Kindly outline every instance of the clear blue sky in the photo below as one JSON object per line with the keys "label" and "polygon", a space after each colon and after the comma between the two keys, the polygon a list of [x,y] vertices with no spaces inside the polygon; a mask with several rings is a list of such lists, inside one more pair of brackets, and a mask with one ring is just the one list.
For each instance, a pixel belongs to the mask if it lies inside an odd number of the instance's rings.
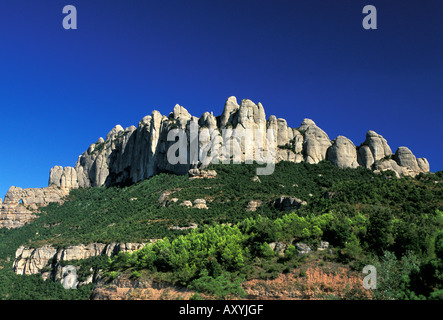
{"label": "clear blue sky", "polygon": [[[304,118],[311,118],[333,139],[340,134],[349,138],[357,145],[364,141],[366,132],[370,129],[384,135],[394,152],[400,146],[408,146],[417,157],[428,157],[432,171],[443,170],[442,130],[443,114],[443,2],[439,0],[414,1],[340,0],[275,0],[271,1],[249,0],[156,0],[43,0],[1,0],[0,5],[0,198],[12,184],[23,188],[47,186],[49,171],[54,165],[74,166],[78,156],[100,137],[104,137],[117,123],[125,127],[136,124],[154,109],[168,115],[176,103],[184,106],[196,117],[207,111],[221,114],[225,100],[233,94],[239,99],[247,98],[263,104],[268,116],[272,114],[287,119],[289,126],[298,127]],[[368,4],[376,5],[378,17],[378,30],[362,29],[363,7]],[[75,5],[78,11],[78,30],[64,30],[62,26],[64,5]]]}

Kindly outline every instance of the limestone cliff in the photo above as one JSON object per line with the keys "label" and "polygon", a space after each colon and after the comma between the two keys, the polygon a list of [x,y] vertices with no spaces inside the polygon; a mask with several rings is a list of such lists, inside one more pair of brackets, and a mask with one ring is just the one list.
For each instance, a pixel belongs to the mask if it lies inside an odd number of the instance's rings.
{"label": "limestone cliff", "polygon": [[[397,176],[406,175],[414,176],[421,172],[429,172],[429,164],[425,158],[416,158],[408,148],[400,147],[394,155],[386,140],[380,135],[372,130],[368,131],[365,141],[357,147],[347,137],[339,136],[331,141],[327,134],[310,119],[304,119],[299,128],[290,128],[285,120],[271,115],[267,120],[264,108],[260,103],[256,104],[246,98],[238,104],[236,97],[231,97],[226,100],[222,114],[217,117],[207,111],[199,118],[192,116],[184,107],[176,105],[171,113],[167,116],[154,111],[140,121],[137,127],[133,126],[124,129],[119,125],[115,126],[104,139],[100,138],[87,149],[78,159],[74,168],[68,167],[64,168],[57,166],[50,170],[49,185],[69,188],[133,184],[161,172],[170,172],[184,175],[191,168],[202,165],[201,161],[196,161],[190,158],[193,146],[192,141],[188,141],[186,147],[188,151],[186,164],[171,164],[167,157],[168,150],[175,141],[168,141],[168,134],[175,129],[183,129],[189,139],[192,126],[197,126],[199,139],[197,146],[199,155],[207,152],[209,147],[220,142],[215,138],[220,138],[224,129],[235,128],[238,135],[243,133],[245,129],[260,130],[265,138],[260,148],[266,151],[271,139],[276,146],[274,157],[276,162],[283,161],[317,163],[323,160],[328,160],[341,168],[362,166],[376,171],[393,170]],[[243,162],[250,145],[238,138],[233,141],[240,148]],[[210,157],[220,157],[220,153],[213,153]],[[272,135],[266,134],[272,131]]]}

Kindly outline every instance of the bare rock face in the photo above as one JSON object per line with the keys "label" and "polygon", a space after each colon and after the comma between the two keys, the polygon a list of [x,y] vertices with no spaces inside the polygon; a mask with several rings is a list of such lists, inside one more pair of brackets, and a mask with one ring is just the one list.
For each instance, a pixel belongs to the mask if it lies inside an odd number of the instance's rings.
{"label": "bare rock face", "polygon": [[50,176],[48,186],[57,186],[62,188],[66,188],[75,189],[79,187],[77,172],[73,167],[66,167],[64,168],[60,166],[54,166],[50,171]]}
{"label": "bare rock face", "polygon": [[411,150],[406,147],[399,147],[394,155],[388,159],[384,158],[375,162],[373,166],[375,171],[384,171],[389,170],[394,171],[397,177],[406,176],[410,176],[414,177],[420,173],[424,173],[429,172],[429,164],[426,159],[422,158],[417,159],[411,151]]}
{"label": "bare rock face", "polygon": [[421,172],[425,173],[430,171],[430,166],[428,160],[425,158],[417,158],[417,162]]}
{"label": "bare rock face", "polygon": [[421,171],[416,158],[412,152],[406,147],[399,147],[396,152],[394,156],[394,159],[400,166],[409,168],[410,170],[418,172]]}
{"label": "bare rock face", "polygon": [[107,245],[100,243],[90,243],[92,244],[85,245],[71,246],[57,252],[57,261],[83,260],[88,258],[98,256],[104,253]]}
{"label": "bare rock face", "polygon": [[332,146],[328,149],[327,154],[327,159],[340,168],[354,168],[358,167],[357,156],[357,151],[355,146],[352,141],[347,138],[342,136],[338,136],[332,143]]}
{"label": "bare rock face", "polygon": [[363,159],[363,163],[359,163],[369,168],[376,161],[392,155],[391,149],[387,143],[386,139],[382,136],[371,130],[366,133],[366,139],[362,144],[368,146],[372,156],[373,162],[369,164],[369,159],[371,158],[367,153],[366,147],[363,155],[362,153]]}
{"label": "bare rock face", "polygon": [[220,121],[221,128],[225,128],[228,124],[232,124],[235,113],[239,108],[236,97],[232,96],[230,97],[229,97],[225,103],[223,112],[222,113]]}
{"label": "bare rock face", "polygon": [[52,259],[57,252],[57,250],[50,246],[45,246],[40,248],[34,249],[29,249],[22,246],[17,249],[15,256],[16,258],[13,265],[13,269],[16,274],[23,274],[28,275],[37,273],[47,265],[50,259]]}
{"label": "bare rock face", "polygon": [[375,161],[371,150],[369,146],[367,145],[363,145],[358,148],[357,157],[358,164],[366,168],[370,169],[374,163]]}
{"label": "bare rock face", "polygon": [[310,119],[305,119],[298,130],[304,132],[304,140],[303,144],[304,160],[305,161],[311,164],[315,164],[321,161],[326,159],[326,154],[328,149],[331,145],[328,135],[321,129]]}

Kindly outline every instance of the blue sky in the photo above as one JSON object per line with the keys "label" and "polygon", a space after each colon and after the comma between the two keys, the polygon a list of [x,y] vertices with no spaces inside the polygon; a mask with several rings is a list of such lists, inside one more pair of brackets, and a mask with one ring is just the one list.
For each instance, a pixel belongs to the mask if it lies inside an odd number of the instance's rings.
{"label": "blue sky", "polygon": [[[408,146],[416,156],[428,158],[432,171],[443,170],[442,130],[443,112],[443,2],[439,0],[415,1],[304,0],[272,1],[248,0],[161,0],[156,1],[140,0],[47,0],[43,1],[3,0],[0,4],[0,115],[1,154],[0,159],[0,198],[12,184],[23,188],[47,186],[50,168],[55,165],[74,166],[78,156],[100,137],[104,137],[117,123],[125,127],[135,124],[155,109],[167,115],[176,103],[184,106],[196,117],[207,111],[221,114],[225,100],[232,95],[240,99],[247,98],[264,105],[268,117],[272,114],[286,119],[291,127],[298,127],[304,118],[311,118],[333,139],[338,135],[345,135],[357,145],[364,141],[366,132],[371,129],[384,135],[394,152],[400,146]],[[62,10],[65,5],[75,5],[78,12],[78,30],[65,30],[62,25],[63,15]],[[377,7],[378,30],[364,30],[362,9],[367,3]]]}

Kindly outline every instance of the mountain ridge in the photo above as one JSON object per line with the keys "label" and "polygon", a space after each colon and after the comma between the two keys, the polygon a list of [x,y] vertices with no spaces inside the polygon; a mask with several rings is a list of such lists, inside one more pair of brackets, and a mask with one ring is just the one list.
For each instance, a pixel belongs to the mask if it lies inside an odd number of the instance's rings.
{"label": "mountain ridge", "polygon": [[[248,144],[240,140],[246,130],[257,130],[265,136],[261,151],[273,153],[275,162],[283,161],[302,162],[314,164],[326,159],[341,168],[362,166],[377,171],[393,170],[397,176],[415,176],[422,172],[429,172],[429,164],[426,158],[416,158],[409,148],[401,146],[394,154],[384,137],[370,129],[360,146],[356,146],[350,139],[340,135],[333,140],[310,119],[304,119],[298,128],[288,127],[286,120],[272,115],[267,120],[264,108],[260,102],[256,104],[248,99],[242,99],[239,105],[235,96],[231,96],[226,100],[222,114],[218,116],[205,111],[200,118],[191,115],[184,107],[177,104],[167,117],[156,110],[141,120],[137,127],[131,126],[124,129],[118,124],[107,134],[106,139],[101,137],[80,155],[74,167],[55,166],[50,170],[49,185],[71,188],[120,185],[127,185],[141,181],[161,172],[168,172],[178,174],[186,174],[191,168],[204,167],[200,157],[221,138],[223,130],[233,129],[233,148],[237,147],[241,152],[241,161],[246,162],[245,155],[248,151]],[[171,164],[168,158],[168,150],[176,143],[167,139],[172,130],[182,130],[187,136],[187,163]],[[190,128],[193,125],[198,127],[198,161],[192,161],[192,141],[190,141]],[[208,156],[223,162],[223,155],[217,154]],[[271,152],[267,147],[272,143],[277,147]],[[269,131],[274,133],[269,137]]]}

